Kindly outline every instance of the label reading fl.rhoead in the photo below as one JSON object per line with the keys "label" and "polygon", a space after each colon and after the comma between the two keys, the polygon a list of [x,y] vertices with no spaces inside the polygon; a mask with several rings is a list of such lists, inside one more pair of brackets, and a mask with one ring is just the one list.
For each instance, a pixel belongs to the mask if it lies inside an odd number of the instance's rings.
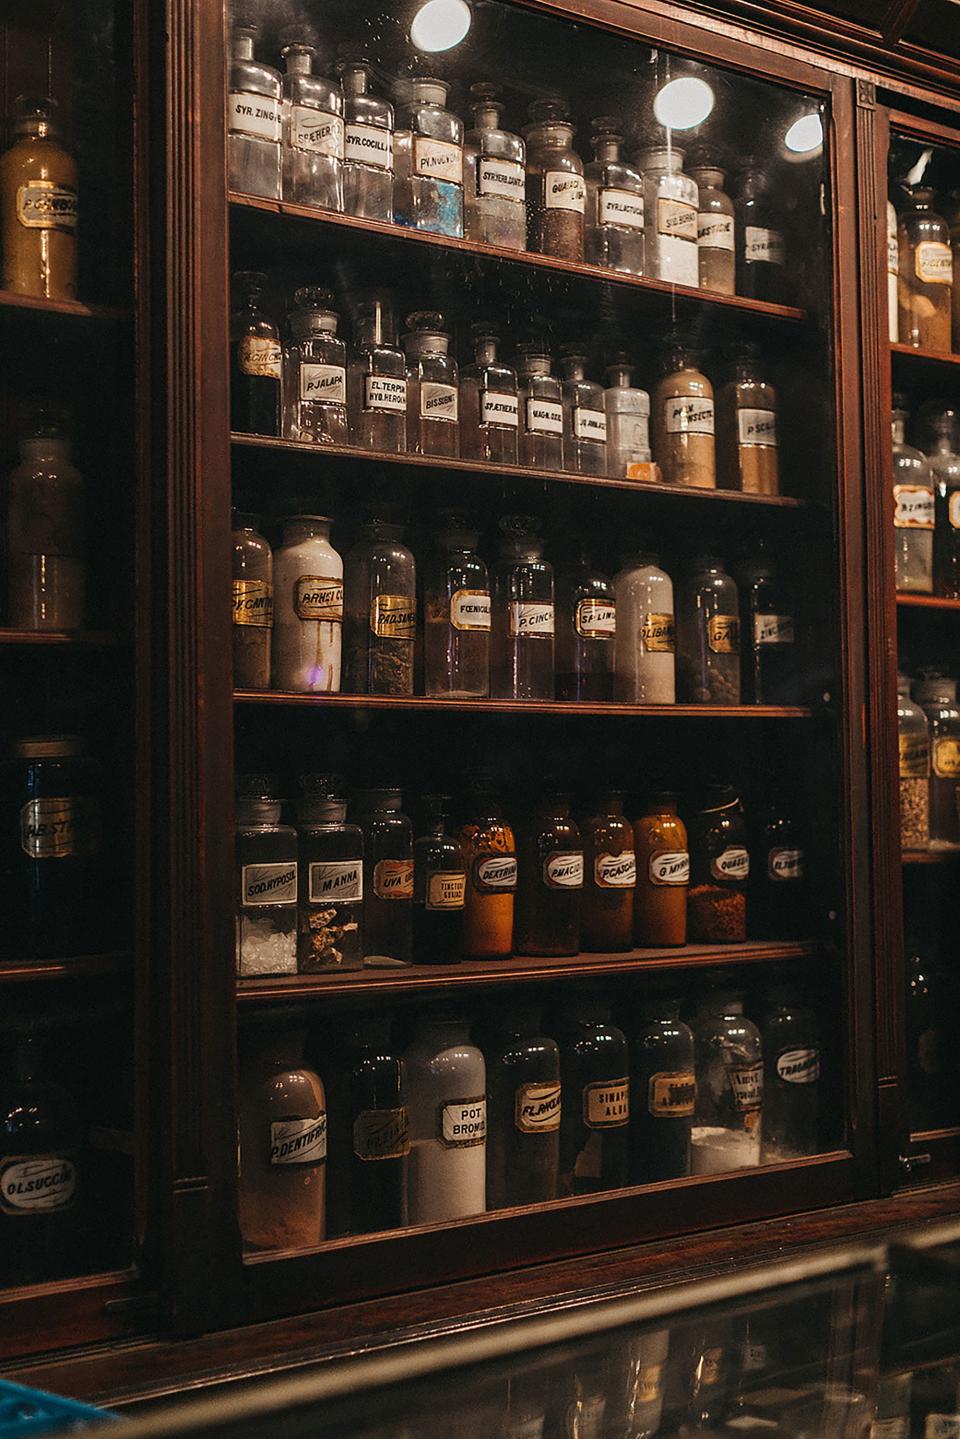
{"label": "label reading fl.rhoead", "polygon": [[935,523],[935,502],[933,489],[926,486],[900,484],[893,487],[895,505],[894,526],[898,528],[933,530]]}
{"label": "label reading fl.rhoead", "polygon": [[281,375],[281,346],[277,340],[264,336],[247,335],[242,338],[238,352],[238,367],[242,373],[253,377],[270,378],[279,380]]}
{"label": "label reading fl.rhoead", "polygon": [[511,637],[538,638],[545,639],[552,638],[554,634],[554,607],[552,602],[513,602],[509,607],[509,633]]}
{"label": "label reading fl.rhoead", "polygon": [[409,1123],[408,1111],[404,1105],[394,1109],[374,1109],[361,1111],[354,1120],[353,1131],[353,1152],[359,1160],[370,1162],[402,1158],[410,1152]]}
{"label": "label reading fl.rhoead", "polygon": [[639,636],[645,650],[650,653],[675,653],[675,628],[674,615],[651,612],[642,617],[639,630]]}
{"label": "label reading fl.rhoead", "polygon": [[100,822],[99,807],[90,796],[48,797],[27,801],[20,809],[20,840],[22,852],[32,859],[39,860],[91,857],[100,850]]}
{"label": "label reading fl.rhoead", "polygon": [[409,900],[413,898],[414,870],[412,861],[404,860],[380,860],[375,864],[373,876],[373,889],[376,896],[383,900]]}
{"label": "label reading fl.rhoead", "polygon": [[659,1071],[650,1076],[648,1083],[647,1105],[649,1113],[655,1117],[678,1118],[690,1117],[693,1113],[695,1097],[695,1077],[692,1071]]}
{"label": "label reading fl.rhoead", "polygon": [[598,190],[598,224],[640,230],[644,229],[644,203],[643,196],[634,192],[610,187]]}
{"label": "label reading fl.rhoead", "polygon": [[690,861],[688,852],[668,851],[653,854],[649,856],[648,870],[650,882],[656,886],[685,885],[689,884]]}
{"label": "label reading fl.rhoead", "polygon": [[501,893],[515,890],[517,879],[517,858],[513,855],[490,855],[478,857],[474,860],[472,876],[474,887],[480,893]]}
{"label": "label reading fl.rhoead", "polygon": [[754,617],[754,641],[757,646],[771,646],[794,644],[794,621],[792,616],[756,613]]}
{"label": "label reading fl.rhoead", "polygon": [[629,1079],[625,1076],[611,1080],[587,1084],[582,1091],[582,1119],[587,1128],[602,1129],[621,1127],[629,1123]]}
{"label": "label reading fl.rhoead", "polygon": [[406,379],[373,375],[365,375],[364,380],[363,405],[364,411],[384,411],[389,413],[406,414]]}
{"label": "label reading fl.rhoead", "polygon": [[761,262],[781,265],[785,265],[785,248],[783,236],[777,231],[765,227],[746,226],[744,234],[744,257],[749,262]]}
{"label": "label reading fl.rhoead", "polygon": [[743,407],[737,410],[739,444],[743,447],[760,447],[777,448],[776,414],[774,410]]}
{"label": "label reading fl.rhoead", "polygon": [[413,172],[423,178],[429,178],[463,185],[463,149],[455,143],[418,136],[413,141]]}
{"label": "label reading fl.rhoead", "polygon": [[939,778],[956,779],[960,778],[960,739],[954,737],[944,736],[934,739],[932,749],[932,767],[934,775]]}
{"label": "label reading fl.rhoead", "polygon": [[575,617],[575,627],[577,634],[584,638],[607,640],[614,639],[616,631],[616,607],[613,602],[590,599],[582,599],[577,602]]}
{"label": "label reading fl.rhoead", "polygon": [[476,179],[478,196],[482,198],[501,198],[523,203],[525,199],[525,174],[523,165],[519,162],[491,157],[482,156],[477,160]]}
{"label": "label reading fl.rhoead", "polygon": [[561,403],[527,397],[525,408],[526,429],[530,433],[551,434],[560,435],[563,431],[563,415]]}
{"label": "label reading fl.rhoead", "polygon": [[572,425],[574,438],[581,441],[592,441],[605,444],[607,436],[607,428],[605,412],[577,405],[573,408],[572,417]]}
{"label": "label reading fl.rhoead", "polygon": [[485,1143],[487,1127],[486,1106],[485,1096],[480,1096],[449,1101],[439,1106],[439,1137],[446,1148],[461,1148],[478,1146]]}
{"label": "label reading fl.rhoead", "polygon": [[18,223],[25,227],[61,231],[72,233],[76,230],[78,219],[78,198],[75,190],[44,180],[32,180],[18,187],[16,199],[16,214]]}
{"label": "label reading fl.rhoead", "polygon": [[415,637],[416,627],[416,603],[414,597],[385,594],[381,594],[375,597],[371,608],[370,625],[372,632],[380,638],[412,641]]}
{"label": "label reading fl.rhoead", "polygon": [[918,736],[899,735],[899,775],[900,779],[911,778],[926,778],[929,768],[929,746],[927,737],[925,733]]}
{"label": "label reading fl.rhoead", "polygon": [[10,1215],[27,1216],[64,1209],[72,1203],[77,1185],[77,1170],[73,1159],[64,1155],[49,1155],[5,1156],[0,1160],[0,1210]]}
{"label": "label reading fl.rhoead", "polygon": [[491,628],[491,598],[489,592],[478,590],[462,589],[454,592],[450,602],[450,620],[453,627],[460,631],[470,631],[489,632]]}
{"label": "label reading fl.rhoead", "polygon": [[347,124],[345,128],[344,145],[344,158],[346,163],[355,163],[387,171],[393,171],[393,132],[378,127],[359,124]]}
{"label": "label reading fl.rhoead", "polygon": [[598,888],[630,889],[636,886],[636,858],[633,851],[623,851],[615,854],[601,854],[596,856],[594,862],[594,882]]}
{"label": "label reading fl.rhoead", "polygon": [[314,1165],[325,1161],[327,1153],[327,1116],[324,1112],[312,1118],[287,1120],[270,1123],[270,1165]]}
{"label": "label reading fl.rhoead", "polygon": [[299,365],[299,395],[301,402],[346,404],[346,381],[345,370],[343,366],[304,362]]}
{"label": "label reading fl.rhoead", "polygon": [[439,871],[428,875],[425,898],[425,907],[428,911],[451,910],[463,910],[465,899],[466,875],[462,872],[443,872]]}
{"label": "label reading fl.rhoead", "polygon": [[521,1133],[542,1133],[553,1132],[559,1128],[561,1119],[561,1087],[559,1081],[536,1083],[524,1083],[515,1090],[515,1126]]}
{"label": "label reading fl.rhoead", "polygon": [[234,579],[232,583],[233,607],[233,624],[244,625],[260,628],[271,628],[273,616],[272,584],[261,580],[240,580]]}
{"label": "label reading fl.rhoead", "polygon": [[505,428],[519,428],[519,404],[517,396],[488,390],[483,388],[480,395],[480,424]]}
{"label": "label reading fl.rhoead", "polygon": [[702,212],[698,215],[697,230],[698,247],[730,252],[734,251],[734,221],[732,216],[711,212]]}
{"label": "label reading fl.rhoead", "polygon": [[668,433],[714,435],[714,405],[713,400],[693,395],[678,395],[665,399],[665,427]]}
{"label": "label reading fl.rhoead", "polygon": [[308,899],[311,904],[333,903],[337,904],[360,902],[363,896],[363,879],[362,860],[311,862],[308,867]]}
{"label": "label reading fl.rhoead", "polygon": [[338,577],[304,575],[297,578],[294,589],[294,609],[298,619],[341,623],[343,616],[343,580]]}
{"label": "label reading fl.rhoead", "polygon": [[281,110],[279,101],[262,95],[246,92],[230,92],[228,96],[227,113],[227,124],[230,132],[242,134],[253,138],[278,144],[281,137]]}
{"label": "label reading fl.rhoead", "polygon": [[773,848],[768,852],[767,867],[768,878],[774,883],[787,882],[799,882],[804,878],[805,858],[803,850],[796,848]]}
{"label": "label reading fl.rhoead", "polygon": [[290,113],[290,143],[293,149],[338,159],[343,159],[344,143],[344,124],[341,117],[314,108],[294,105]]}
{"label": "label reading fl.rhoead", "polygon": [[727,1073],[736,1109],[742,1113],[746,1113],[759,1109],[762,1101],[763,1085],[763,1072],[762,1065],[758,1063],[753,1065],[732,1067],[728,1068]]}
{"label": "label reading fl.rhoead", "polygon": [[783,1051],[777,1058],[776,1067],[778,1077],[786,1083],[804,1085],[816,1083],[820,1076],[820,1061],[819,1050],[815,1048],[798,1048]]}
{"label": "label reading fl.rhoead", "polygon": [[458,388],[452,385],[438,382],[422,381],[420,387],[420,418],[456,423],[458,419]]}
{"label": "label reading fl.rhoead", "polygon": [[585,209],[586,189],[583,177],[566,171],[547,171],[544,175],[544,203],[546,209],[563,209],[583,214]]}
{"label": "label reading fl.rhoead", "polygon": [[274,863],[249,864],[241,866],[241,904],[245,909],[263,906],[291,906],[297,903],[297,864],[272,862]]}
{"label": "label reading fl.rhoead", "polygon": [[915,268],[917,277],[924,283],[937,284],[951,284],[953,277],[952,254],[950,245],[939,241],[924,241],[917,245],[915,252]]}
{"label": "label reading fl.rhoead", "polygon": [[729,846],[710,860],[710,872],[713,879],[741,882],[748,879],[750,868],[749,853],[745,848],[738,846]]}
{"label": "label reading fl.rhoead", "polygon": [[543,881],[547,887],[562,889],[579,889],[583,887],[584,871],[584,860],[582,852],[554,852],[548,856],[544,862],[542,871]]}
{"label": "label reading fl.rhoead", "polygon": [[734,615],[714,614],[707,622],[707,640],[710,651],[717,654],[739,654],[739,617]]}

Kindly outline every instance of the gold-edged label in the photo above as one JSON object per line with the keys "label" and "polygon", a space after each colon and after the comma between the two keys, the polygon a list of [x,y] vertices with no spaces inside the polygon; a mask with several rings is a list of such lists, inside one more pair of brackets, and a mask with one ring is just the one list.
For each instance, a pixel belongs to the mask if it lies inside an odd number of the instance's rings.
{"label": "gold-edged label", "polygon": [[367,1162],[402,1158],[410,1152],[409,1122],[408,1111],[405,1105],[394,1109],[374,1109],[361,1111],[356,1117],[353,1127],[353,1153],[361,1160]]}
{"label": "gold-edged label", "polygon": [[54,229],[73,234],[76,230],[78,218],[78,197],[74,190],[47,180],[31,180],[18,187],[16,197],[16,214],[19,224],[27,228]]}
{"label": "gold-edged label", "polygon": [[374,599],[370,617],[370,628],[377,637],[407,641],[415,639],[416,625],[416,603],[414,598],[408,596],[381,594]]}
{"label": "gold-edged label", "polygon": [[932,751],[932,765],[934,775],[940,778],[956,779],[960,777],[960,738],[948,737],[941,737],[934,740]]}
{"label": "gold-edged label", "polygon": [[529,1083],[519,1086],[515,1092],[515,1125],[521,1133],[538,1133],[553,1132],[559,1128],[561,1119],[561,1084],[557,1082]]}
{"label": "gold-edged label", "polygon": [[272,625],[273,611],[272,587],[270,583],[260,580],[241,580],[233,579],[233,624],[269,629]]}
{"label": "gold-edged label", "polygon": [[927,736],[923,734],[918,736],[899,735],[899,775],[900,779],[915,778],[926,778],[929,770],[929,746]]}
{"label": "gold-edged label", "polygon": [[715,614],[707,622],[707,639],[710,650],[717,654],[739,654],[739,618],[733,615]]}
{"label": "gold-edged label", "polygon": [[297,617],[302,620],[341,622],[343,617],[343,578],[324,576],[304,575],[298,577],[295,583],[294,607]]}
{"label": "gold-edged label", "polygon": [[624,1076],[607,1081],[590,1083],[582,1090],[582,1115],[585,1126],[592,1129],[605,1129],[625,1126],[629,1121],[629,1079]]}
{"label": "gold-edged label", "polygon": [[646,651],[650,653],[675,653],[675,624],[673,615],[652,612],[644,615],[640,625],[640,639]]}
{"label": "gold-edged label", "polygon": [[648,1111],[652,1116],[678,1118],[693,1116],[696,1089],[694,1071],[663,1071],[651,1075],[648,1082]]}
{"label": "gold-edged label", "polygon": [[53,797],[33,799],[23,805],[20,812],[21,850],[32,859],[52,859],[89,857],[99,852],[100,843],[99,809],[92,797],[78,796],[74,797]]}

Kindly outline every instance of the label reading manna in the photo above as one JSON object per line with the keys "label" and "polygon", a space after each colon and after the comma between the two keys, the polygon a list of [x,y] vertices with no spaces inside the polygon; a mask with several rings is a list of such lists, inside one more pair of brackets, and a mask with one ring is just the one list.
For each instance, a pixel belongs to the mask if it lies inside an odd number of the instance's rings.
{"label": "label reading manna", "polygon": [[935,523],[935,512],[934,491],[926,486],[900,484],[893,487],[895,505],[894,524],[895,528],[910,528],[926,530],[933,530]]}
{"label": "label reading manna", "polygon": [[611,640],[616,636],[616,605],[609,601],[600,601],[592,599],[582,599],[577,602],[575,617],[575,627],[577,634],[584,638]]}
{"label": "label reading manna", "polygon": [[669,434],[691,434],[714,435],[714,400],[692,395],[679,395],[666,399],[665,404],[665,428]]}
{"label": "label reading manna", "polygon": [[233,624],[269,629],[272,625],[273,611],[272,588],[269,582],[258,580],[236,580],[232,581],[233,609]]}
{"label": "label reading manna", "polygon": [[78,219],[78,198],[75,191],[46,180],[32,180],[18,187],[16,198],[16,214],[19,224],[27,228],[57,230],[72,233],[76,230]]}
{"label": "label reading manna", "polygon": [[241,867],[241,903],[244,908],[267,906],[291,906],[297,903],[297,864],[275,863],[248,864]]}
{"label": "label reading manna", "polygon": [[554,605],[550,602],[513,602],[509,608],[509,632],[511,637],[537,638],[548,639],[554,636]]}
{"label": "label reading manna", "polygon": [[304,362],[299,365],[299,395],[301,402],[345,404],[346,399],[346,385],[345,370],[343,366],[309,363]]}
{"label": "label reading manna", "polygon": [[410,900],[413,896],[414,870],[412,861],[404,860],[379,860],[374,867],[373,882],[374,895],[383,900]]}
{"label": "label reading manna", "polygon": [[268,337],[246,335],[240,342],[238,353],[238,366],[242,374],[254,377],[271,378],[279,380],[281,375],[281,347],[278,341]]}
{"label": "label reading manna", "polygon": [[375,597],[371,610],[370,623],[372,631],[377,637],[408,641],[415,639],[416,625],[416,603],[414,597],[382,594]]}
{"label": "label reading manna", "polygon": [[695,1096],[695,1078],[692,1071],[664,1071],[651,1074],[648,1083],[647,1105],[649,1113],[656,1117],[683,1118],[693,1115]]}
{"label": "label reading manna", "polygon": [[714,879],[740,882],[748,879],[750,868],[749,853],[744,847],[730,846],[711,859],[710,866],[711,875]]}
{"label": "label reading manna", "polygon": [[802,1048],[783,1051],[778,1057],[776,1063],[777,1075],[783,1081],[790,1084],[805,1085],[814,1083],[820,1078],[820,1062],[819,1051],[815,1048]]}
{"label": "label reading manna", "polygon": [[640,625],[639,636],[645,651],[651,653],[675,653],[675,624],[673,615],[652,612],[644,615]]}
{"label": "label reading manna", "polygon": [[458,419],[458,388],[446,383],[423,381],[420,387],[420,414],[423,419],[444,421],[456,423]]}
{"label": "label reading manna", "polygon": [[739,444],[743,447],[762,447],[777,448],[776,412],[772,410],[743,407],[737,410]]}
{"label": "label reading manna", "polygon": [[327,1116],[325,1112],[315,1117],[307,1119],[293,1119],[270,1123],[270,1165],[295,1165],[318,1164],[327,1158]]}
{"label": "label reading manna", "polygon": [[739,618],[733,615],[715,614],[707,622],[707,639],[710,650],[717,654],[739,654]]}
{"label": "label reading manna", "polygon": [[453,627],[460,631],[470,631],[489,632],[491,628],[491,598],[489,592],[477,590],[462,589],[454,592],[450,601],[450,620]]}
{"label": "label reading manna", "polygon": [[640,230],[644,229],[644,201],[642,195],[629,191],[613,188],[601,188],[598,193],[598,224]]}
{"label": "label reading manna", "polygon": [[614,854],[601,854],[596,856],[594,862],[594,881],[597,887],[603,888],[627,889],[636,887],[636,857],[631,849]]}
{"label": "label reading manna", "polygon": [[430,911],[463,909],[465,901],[466,875],[461,872],[436,872],[428,875],[425,898],[425,908]]}
{"label": "label reading manna", "polygon": [[517,861],[514,855],[489,855],[475,858],[473,870],[473,881],[475,889],[480,892],[507,892],[515,890],[517,879]]}
{"label": "label reading manna", "polygon": [[487,1126],[485,1097],[481,1096],[450,1101],[440,1106],[439,1117],[439,1137],[447,1148],[460,1148],[478,1146],[485,1143]]}
{"label": "label reading manna", "polygon": [[584,860],[582,852],[554,852],[547,857],[543,865],[543,881],[548,888],[571,889],[579,889],[583,887],[584,871]]}
{"label": "label reading manna", "polygon": [[297,577],[294,592],[294,607],[297,617],[302,620],[341,622],[343,617],[343,582],[341,578],[309,575]]}
{"label": "label reading manna", "polygon": [[621,1127],[629,1123],[629,1079],[624,1076],[612,1080],[592,1083],[585,1086],[582,1092],[582,1115],[584,1124],[590,1129],[603,1129]]}
{"label": "label reading manna", "polygon": [[519,1086],[515,1093],[515,1125],[521,1133],[540,1133],[553,1132],[559,1128],[561,1119],[561,1084],[557,1082],[529,1083]]}
{"label": "label reading manna", "polygon": [[410,1152],[410,1145],[408,1112],[405,1106],[393,1109],[379,1109],[363,1110],[356,1116],[353,1126],[353,1152],[361,1161],[370,1162],[402,1158]]}
{"label": "label reading manna", "polygon": [[332,903],[336,904],[359,902],[363,896],[363,879],[362,860],[311,862],[308,868],[308,899],[311,904]]}
{"label": "label reading manna", "polygon": [[547,209],[564,209],[583,214],[585,208],[586,190],[583,176],[564,171],[547,171],[544,176],[544,204]]}
{"label": "label reading manna", "polygon": [[66,1208],[73,1200],[77,1183],[77,1169],[71,1159],[61,1155],[36,1155],[19,1157],[10,1156],[0,1160],[0,1211],[13,1215],[26,1215]]}
{"label": "label reading manna", "polygon": [[688,852],[662,852],[650,855],[648,865],[649,881],[656,886],[685,885],[689,884],[690,868],[690,861]]}
{"label": "label reading manna", "polygon": [[365,411],[384,411],[389,413],[406,414],[406,379],[373,375],[365,375],[364,382],[363,407]]}

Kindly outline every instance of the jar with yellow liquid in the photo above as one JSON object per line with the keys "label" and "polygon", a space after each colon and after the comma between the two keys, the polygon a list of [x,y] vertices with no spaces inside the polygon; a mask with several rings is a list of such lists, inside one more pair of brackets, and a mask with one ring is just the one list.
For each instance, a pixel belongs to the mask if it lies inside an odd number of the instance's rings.
{"label": "jar with yellow liquid", "polygon": [[54,300],[76,299],[78,198],[76,161],[63,143],[56,116],[56,102],[50,98],[21,96],[16,99],[12,124],[13,143],[0,158],[0,229],[2,233],[2,287],[15,293]]}

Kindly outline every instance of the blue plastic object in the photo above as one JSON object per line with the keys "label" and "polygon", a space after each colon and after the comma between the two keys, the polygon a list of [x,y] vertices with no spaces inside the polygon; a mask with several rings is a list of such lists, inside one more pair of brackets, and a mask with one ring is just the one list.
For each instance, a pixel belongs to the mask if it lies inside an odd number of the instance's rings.
{"label": "blue plastic object", "polygon": [[35,1435],[60,1433],[117,1419],[111,1412],[40,1390],[0,1380],[0,1439],[28,1439]]}

